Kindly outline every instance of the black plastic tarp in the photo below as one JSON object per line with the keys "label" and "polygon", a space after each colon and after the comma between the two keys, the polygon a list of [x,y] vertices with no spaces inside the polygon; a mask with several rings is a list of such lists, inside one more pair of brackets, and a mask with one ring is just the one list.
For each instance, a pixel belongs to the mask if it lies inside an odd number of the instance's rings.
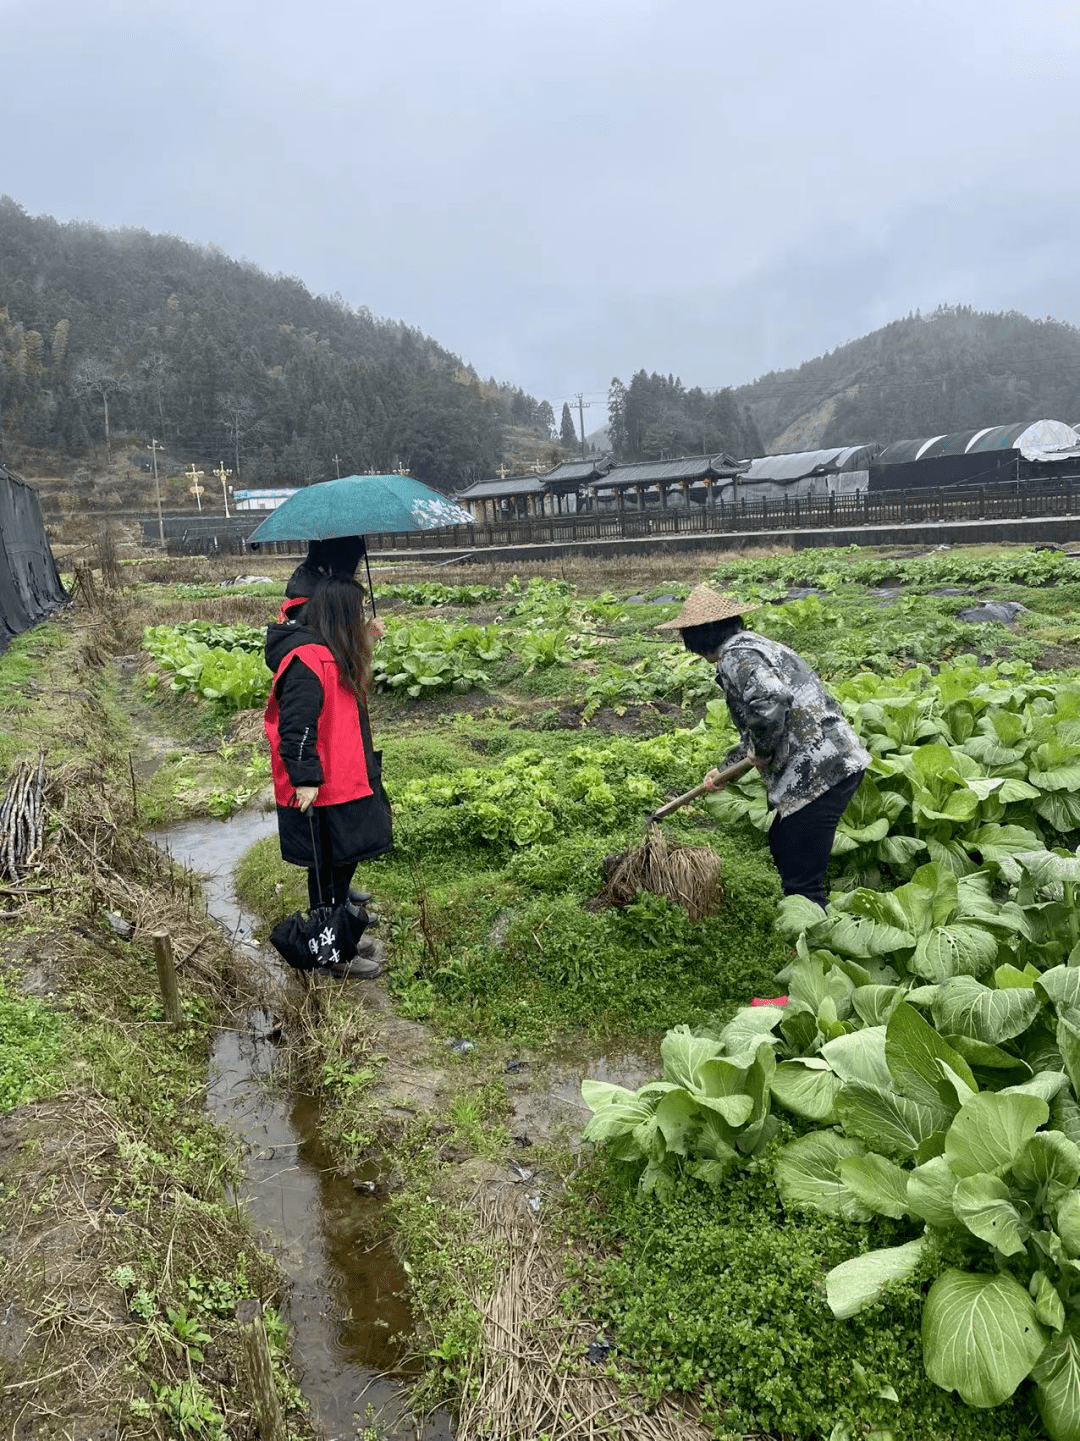
{"label": "black plastic tarp", "polygon": [[0,653],[4,650],[13,636],[20,634],[47,617],[67,600],[45,532],[37,493],[29,486],[0,465]]}
{"label": "black plastic tarp", "polygon": [[933,488],[964,484],[989,486],[1017,479],[1018,452],[1014,450],[939,456],[891,464],[871,463],[869,470],[869,491],[900,490],[929,487]]}

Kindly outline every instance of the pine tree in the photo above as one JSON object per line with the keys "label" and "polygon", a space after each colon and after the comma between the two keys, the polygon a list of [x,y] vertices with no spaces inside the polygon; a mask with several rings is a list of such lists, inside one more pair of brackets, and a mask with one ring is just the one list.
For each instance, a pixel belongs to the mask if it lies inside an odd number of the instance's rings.
{"label": "pine tree", "polygon": [[572,416],[568,402],[563,403],[560,426],[560,443],[569,448],[574,448],[577,442],[577,437]]}

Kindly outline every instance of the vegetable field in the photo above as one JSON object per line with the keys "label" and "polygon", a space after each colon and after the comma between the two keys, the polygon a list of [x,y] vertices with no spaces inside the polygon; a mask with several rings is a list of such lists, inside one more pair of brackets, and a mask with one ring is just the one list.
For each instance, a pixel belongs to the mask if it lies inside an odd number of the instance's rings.
{"label": "vegetable field", "polygon": [[[401,583],[377,589],[388,632],[377,651],[372,712],[395,810],[396,854],[363,876],[387,916],[390,991],[399,1014],[458,1046],[478,1110],[463,1131],[484,1156],[513,1156],[502,1069],[568,1054],[642,1054],[654,1072],[640,1087],[586,1077],[587,1124],[536,1149],[529,1164],[554,1177],[542,1213],[566,1255],[562,1308],[593,1326],[604,1374],[649,1405],[674,1396],[706,1437],[788,1437],[811,1441],[979,1441],[1004,1437],[1080,1441],[1080,564],[1057,551],[950,550],[903,557],[853,549],[699,566],[672,560],[669,578],[488,578],[485,584]],[[725,904],[702,923],[649,893],[619,911],[597,908],[605,858],[639,842],[644,819],[664,797],[693,786],[736,739],[709,667],[654,631],[701,578],[760,603],[747,624],[790,645],[818,668],[874,759],[834,845],[829,911],[781,895],[765,844],[769,817],[756,773],[665,824],[671,839],[713,846],[721,857]],[[202,619],[147,628],[141,692],[154,706],[192,706],[219,730],[266,697],[257,626]],[[432,1172],[420,1170],[398,1212],[419,1306],[434,1337],[428,1395],[460,1397],[483,1370],[475,1289],[416,1220]],[[264,841],[242,863],[245,897],[268,923],[301,903],[301,877]],[[356,1099],[341,1080],[335,1146],[352,1163],[364,1153]],[[1014,603],[1009,624],[965,615],[989,601]]]}

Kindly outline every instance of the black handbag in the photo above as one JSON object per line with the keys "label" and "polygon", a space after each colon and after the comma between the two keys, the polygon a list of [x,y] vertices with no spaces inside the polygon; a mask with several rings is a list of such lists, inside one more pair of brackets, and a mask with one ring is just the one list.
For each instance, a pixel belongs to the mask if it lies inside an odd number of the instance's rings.
{"label": "black handbag", "polygon": [[[348,963],[356,956],[360,939],[369,922],[368,914],[362,906],[349,901],[336,907],[323,904],[319,871],[316,865],[315,872],[320,904],[306,912],[293,913],[273,927],[269,940],[290,968],[306,971]],[[309,812],[309,822],[312,833],[312,854],[315,859],[314,824]]]}

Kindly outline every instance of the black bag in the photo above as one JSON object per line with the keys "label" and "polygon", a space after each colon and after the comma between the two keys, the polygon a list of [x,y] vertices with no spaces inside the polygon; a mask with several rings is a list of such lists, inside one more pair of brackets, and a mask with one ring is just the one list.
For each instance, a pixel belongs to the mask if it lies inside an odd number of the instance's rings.
{"label": "black bag", "polygon": [[[351,901],[336,907],[321,904],[305,912],[293,913],[275,926],[270,935],[270,942],[290,967],[302,971],[348,963],[356,956],[359,943],[369,918],[363,907]],[[314,832],[314,821],[309,807],[308,813],[313,857],[317,857]],[[321,903],[322,895],[317,865],[315,873]]]}
{"label": "black bag", "polygon": [[290,967],[299,970],[308,970],[349,962],[354,958],[368,918],[363,908],[348,903],[339,907],[318,906],[306,913],[293,913],[275,926],[270,936],[271,943]]}

